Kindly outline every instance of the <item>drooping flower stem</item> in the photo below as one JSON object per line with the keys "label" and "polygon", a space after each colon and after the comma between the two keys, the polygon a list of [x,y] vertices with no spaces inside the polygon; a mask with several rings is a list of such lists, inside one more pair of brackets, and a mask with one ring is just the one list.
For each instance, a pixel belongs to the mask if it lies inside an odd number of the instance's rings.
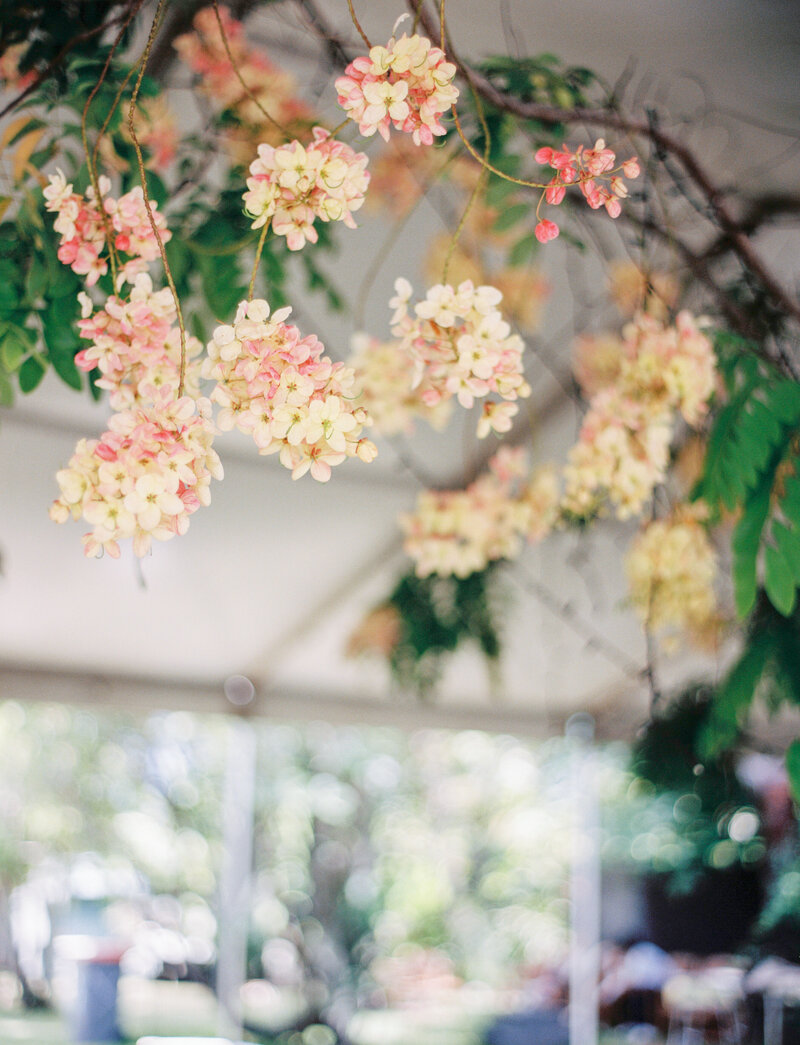
{"label": "drooping flower stem", "polygon": [[264,117],[270,123],[287,139],[291,137],[288,131],[266,110],[250,87],[243,78],[231,51],[227,34],[219,9],[218,0],[212,0],[215,14],[223,46],[233,71],[242,87]]}
{"label": "drooping flower stem", "polygon": [[155,238],[164,268],[166,280],[172,293],[176,308],[177,320],[180,332],[181,356],[179,381],[177,397],[182,398],[184,391],[186,364],[186,332],[179,299],[161,236],[154,218],[148,188],[141,146],[136,135],[135,126],[136,104],[150,54],[160,23],[166,0],[159,0],[146,45],[143,53],[137,78],[131,98],[128,113],[128,128],[136,154],[144,202],[149,222]]}
{"label": "drooping flower stem", "polygon": [[94,150],[90,152],[88,143],[87,124],[88,113],[92,103],[104,81],[117,48],[124,34],[132,20],[144,3],[144,0],[139,0],[131,8],[118,33],[110,49],[98,80],[88,95],[81,117],[81,135],[89,176],[94,192],[97,205],[103,222],[114,286],[116,286],[117,260],[113,233],[108,215],[104,207],[100,189],[96,160],[99,143],[115,109],[122,91],[130,78],[129,73],[118,93],[115,102],[106,118],[97,140]]}
{"label": "drooping flower stem", "polygon": [[372,45],[357,17],[353,5],[352,0],[347,0],[348,7],[352,22],[368,49],[371,50]]}
{"label": "drooping flower stem", "polygon": [[[442,282],[446,284],[448,280],[448,276],[451,259],[467,221],[469,214],[484,188],[487,176],[485,168],[478,179],[469,198],[463,213],[454,233],[446,254],[443,267]],[[478,116],[484,135],[484,150],[483,159],[486,164],[490,153],[491,141],[489,129],[480,98],[475,90],[471,88]]]}
{"label": "drooping flower stem", "polygon": [[248,289],[248,302],[253,300],[256,279],[259,265],[267,235],[271,226],[268,221],[262,228],[256,250],[255,257]]}

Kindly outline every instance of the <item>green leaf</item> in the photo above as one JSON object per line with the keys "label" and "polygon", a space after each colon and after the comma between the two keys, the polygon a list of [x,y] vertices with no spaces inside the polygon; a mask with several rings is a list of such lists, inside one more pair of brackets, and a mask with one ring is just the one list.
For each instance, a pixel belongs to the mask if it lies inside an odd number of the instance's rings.
{"label": "green leaf", "polygon": [[775,608],[787,618],[792,612],[796,603],[796,589],[792,569],[780,553],[777,548],[772,545],[766,545],[764,559],[765,571],[764,580],[766,593]]}
{"label": "green leaf", "polygon": [[786,424],[795,425],[800,423],[800,383],[784,379],[770,390],[768,398],[770,408],[778,420]]}
{"label": "green leaf", "polygon": [[13,386],[6,375],[0,372],[0,407],[12,407],[14,398]]}
{"label": "green leaf", "polygon": [[733,574],[736,608],[740,617],[745,617],[754,606],[757,590],[756,565],[761,535],[769,510],[774,468],[763,477],[760,485],[746,504],[743,515],[734,532],[732,544],[733,552]]}
{"label": "green leaf", "polygon": [[21,391],[25,394],[32,392],[39,384],[43,378],[46,371],[46,366],[36,356],[31,356],[20,366],[18,378]]}
{"label": "green leaf", "polygon": [[531,211],[530,205],[526,203],[519,203],[511,206],[502,211],[494,223],[493,228],[494,232],[502,232],[508,230],[530,215]]}
{"label": "green leaf", "polygon": [[774,639],[769,633],[759,635],[752,641],[715,694],[710,717],[699,738],[698,750],[703,758],[713,757],[735,741],[739,726],[755,696],[757,686],[768,662],[774,653]]}
{"label": "green leaf", "polygon": [[789,780],[790,788],[795,802],[800,802],[800,740],[794,740],[789,746],[785,755],[787,773]]}
{"label": "green leaf", "polygon": [[30,351],[30,347],[18,334],[16,328],[10,328],[3,338],[0,347],[0,359],[7,373],[14,373],[19,367],[23,359]]}
{"label": "green leaf", "polygon": [[0,273],[0,310],[7,312],[12,311],[18,307],[19,301],[19,292],[17,288],[4,274]]}
{"label": "green leaf", "polygon": [[526,264],[531,258],[537,249],[538,243],[534,233],[529,233],[516,242],[511,249],[509,253],[509,262],[512,267],[520,267]]}
{"label": "green leaf", "polygon": [[772,536],[781,555],[790,569],[795,584],[800,584],[800,532],[790,530],[780,522],[774,521],[771,528]]}
{"label": "green leaf", "polygon": [[158,174],[152,171],[147,171],[147,181],[148,193],[151,198],[158,206],[162,210],[169,197],[169,194],[165,184]]}
{"label": "green leaf", "polygon": [[35,302],[43,295],[48,284],[48,272],[46,264],[39,255],[34,254],[26,278],[26,293],[31,302]]}

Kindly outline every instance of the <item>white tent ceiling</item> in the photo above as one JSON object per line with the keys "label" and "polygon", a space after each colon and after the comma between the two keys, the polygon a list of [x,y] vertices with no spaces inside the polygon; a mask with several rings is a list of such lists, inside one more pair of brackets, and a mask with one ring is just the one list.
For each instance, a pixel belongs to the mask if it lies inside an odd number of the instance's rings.
{"label": "white tent ceiling", "polygon": [[[608,523],[591,540],[564,533],[527,552],[520,567],[507,573],[509,600],[501,693],[492,697],[478,656],[458,655],[445,676],[435,705],[423,707],[392,692],[383,666],[344,658],[345,640],[365,611],[387,594],[406,565],[395,518],[412,506],[419,484],[404,462],[441,483],[465,474],[477,460],[460,421],[444,436],[422,432],[401,448],[383,443],[376,463],[347,462],[324,487],[307,477],[296,483],[270,458],[260,458],[244,441],[228,436],[219,441],[226,479],[214,486],[212,506],[195,514],[188,535],[157,548],[139,567],[130,554],[117,561],[83,559],[78,524],[55,526],[46,515],[55,491],[54,472],[66,462],[78,437],[100,432],[107,412],[50,380],[2,416],[0,430],[0,545],[3,561],[0,595],[0,698],[85,700],[144,706],[223,707],[222,682],[238,672],[257,683],[256,710],[282,717],[321,715],[367,721],[437,722],[529,731],[556,730],[573,710],[593,709],[607,733],[622,732],[646,713],[647,688],[637,673],[645,664],[645,642],[635,619],[624,610],[621,553],[632,529]],[[635,57],[630,97],[645,96],[684,120],[684,132],[723,179],[758,188],[795,189],[798,169],[797,143],[780,128],[800,128],[800,26],[789,0],[747,0],[691,3],[567,0],[556,7],[538,0],[452,0],[448,7],[453,37],[461,52],[476,57],[511,49],[532,53],[551,51],[615,80]],[[561,461],[575,432],[577,414],[551,373],[568,369],[569,331],[592,302],[557,291],[551,300],[540,342],[549,366],[532,356],[529,370],[534,388],[534,456]],[[386,304],[395,275],[405,274],[419,285],[419,243],[438,215],[423,206],[377,275],[366,313],[367,326],[379,335],[388,333]],[[329,270],[351,302],[387,225],[365,217],[358,232],[344,232],[342,253]],[[262,40],[278,38],[307,83],[315,78],[298,53],[307,49],[300,18],[292,4],[279,4],[253,27]],[[351,321],[330,317],[314,299],[297,304],[296,318],[303,331],[315,329],[334,355],[344,355]],[[797,240],[776,231],[760,243],[790,285],[800,269]],[[719,673],[724,661],[691,654],[658,665],[667,685],[698,672]],[[374,39],[387,38],[398,10],[386,0],[361,4],[365,26]],[[574,282],[574,259],[556,243],[542,253],[552,283]],[[317,5],[349,37],[345,0]],[[589,261],[582,285],[592,288],[595,271]],[[715,105],[723,115],[707,119],[706,106]]]}

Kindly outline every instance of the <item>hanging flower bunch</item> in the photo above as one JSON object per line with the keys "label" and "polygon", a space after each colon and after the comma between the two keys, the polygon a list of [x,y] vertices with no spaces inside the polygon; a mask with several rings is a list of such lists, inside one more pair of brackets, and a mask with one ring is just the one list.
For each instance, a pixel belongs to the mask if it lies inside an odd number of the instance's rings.
{"label": "hanging flower bunch", "polygon": [[398,39],[393,36],[385,46],[371,47],[368,56],[358,57],[345,68],[345,75],[335,81],[339,104],[358,125],[359,131],[363,136],[372,136],[376,131],[388,142],[390,127],[411,134],[415,144],[431,145],[435,137],[447,133],[439,118],[457,101],[459,92],[452,82],[456,72],[455,65],[446,61],[444,52],[431,44],[430,40],[415,34],[409,37],[405,34]]}
{"label": "hanging flower bunch", "polygon": [[532,541],[541,540],[552,529],[558,514],[558,492],[555,474],[551,469],[540,470],[526,483],[527,460],[523,450],[504,447],[489,461],[489,470],[464,490],[446,491],[423,491],[418,497],[415,512],[400,516],[400,525],[405,535],[404,550],[414,560],[417,576],[424,577],[431,575],[464,577],[485,569],[492,561],[517,558],[526,537]]}
{"label": "hanging flower bunch", "polygon": [[671,418],[667,410],[654,411],[649,405],[622,394],[615,388],[608,388],[594,396],[582,425],[578,441],[570,451],[564,473],[566,486],[563,505],[566,512],[580,519],[586,519],[601,512],[606,499],[610,502],[618,519],[629,518],[639,513],[652,494],[654,487],[665,480],[672,434]]}
{"label": "hanging flower bunch", "polygon": [[221,430],[236,428],[251,435],[262,454],[280,453],[280,462],[291,471],[295,480],[307,472],[322,483],[330,478],[331,468],[351,456],[370,462],[377,452],[374,444],[362,436],[362,429],[371,422],[365,409],[354,401],[355,372],[323,355],[324,347],[314,334],[302,337],[297,327],[284,322],[292,310],[286,307],[272,314],[265,299],[240,303],[234,324],[216,327],[203,366],[203,376],[218,381],[210,396],[221,408],[217,420]]}
{"label": "hanging flower bunch", "polygon": [[413,314],[408,309],[413,290],[409,282],[401,277],[395,282],[396,295],[389,303],[395,310],[392,319],[392,334],[397,337],[414,365],[413,388],[425,379],[429,383],[423,394],[424,401],[430,405],[455,397],[464,408],[470,408],[476,399],[493,394],[508,402],[486,404],[478,435],[484,437],[490,430],[507,431],[518,408],[514,400],[530,395],[530,387],[524,377],[522,356],[524,345],[520,337],[512,332],[497,308],[502,298],[501,292],[492,286],[475,286],[468,280],[461,283],[457,289],[447,284],[438,284],[429,289],[424,300],[414,305]]}
{"label": "hanging flower bunch", "polygon": [[685,632],[695,635],[707,635],[717,624],[717,604],[714,586],[718,571],[716,556],[704,524],[707,512],[701,501],[693,505],[682,504],[667,518],[650,522],[635,539],[625,560],[625,569],[629,585],[631,603],[646,626],[654,631],[662,633],[668,642],[674,642],[678,634]]}
{"label": "hanging flower bunch", "polygon": [[664,480],[669,459],[669,448],[678,412],[692,426],[702,419],[715,386],[715,358],[710,340],[700,331],[689,312],[682,312],[670,328],[643,314],[625,328],[619,371],[614,383],[593,395],[576,445],[572,448],[564,472],[566,487],[563,508],[582,520],[602,511],[606,500],[610,502],[618,518],[623,519],[639,514],[657,484]]}
{"label": "hanging flower bunch", "polygon": [[[169,287],[154,292],[150,275],[139,273],[126,299],[112,294],[97,312],[87,294],[80,294],[83,316],[78,324],[81,335],[92,344],[77,354],[75,361],[79,368],[88,372],[97,367],[102,375],[95,383],[110,392],[110,405],[117,410],[160,397],[161,390],[167,389],[177,396],[180,382],[181,358],[180,330],[175,326],[177,309]],[[187,336],[185,340],[186,365],[183,383],[189,395],[199,395],[200,364],[196,358],[203,350],[198,338]]]}
{"label": "hanging flower bunch", "polygon": [[[607,147],[603,139],[598,139],[592,149],[584,149],[582,145],[573,151],[565,145],[561,151],[546,147],[539,149],[535,155],[536,163],[549,165],[556,173],[545,190],[542,199],[552,205],[559,205],[565,197],[568,186],[577,184],[588,205],[593,209],[604,207],[612,218],[618,217],[621,212],[621,201],[628,196],[628,189],[620,174],[628,178],[636,178],[640,172],[638,161],[634,156],[617,166],[615,152]],[[559,227],[555,222],[541,218],[534,231],[539,242],[545,243],[559,235]]]}
{"label": "hanging flower bunch", "polygon": [[[82,538],[86,556],[120,555],[119,539],[132,538],[135,555],[146,555],[153,539],[162,541],[186,532],[191,514],[210,501],[210,478],[222,478],[222,468],[212,443],[215,430],[210,418],[211,402],[180,395],[181,331],[174,327],[177,310],[170,290],[155,291],[145,269],[160,253],[140,185],[116,200],[108,195],[110,183],[102,177],[98,184],[116,250],[130,256],[117,276],[117,289],[98,310],[86,293],[81,292],[82,318],[79,322],[80,334],[92,344],[76,355],[76,365],[84,370],[100,369],[99,386],[108,389],[114,414],[100,439],[81,439],[67,467],[56,474],[61,493],[49,511],[54,522],[83,517],[93,529]],[[100,255],[106,246],[106,225],[91,189],[85,198],[75,193],[59,170],[44,191],[47,209],[57,215],[54,226],[61,236],[58,258],[94,285],[107,270],[107,260]],[[163,244],[171,238],[162,215],[150,206]],[[198,366],[189,364],[186,375],[191,393],[197,392]],[[196,356],[201,347],[195,338],[185,338],[186,359]],[[133,283],[126,296],[123,292],[126,283]]]}
{"label": "hanging flower bunch", "polygon": [[425,398],[432,388],[425,374],[415,387],[411,389],[408,378],[408,355],[398,341],[382,342],[363,334],[352,337],[352,352],[347,363],[356,373],[357,386],[360,391],[360,402],[372,418],[376,433],[386,436],[412,433],[416,418],[423,419],[436,429],[444,428],[450,417],[453,402],[435,397],[436,402],[429,403]]}
{"label": "hanging flower bunch", "polygon": [[300,250],[306,242],[317,243],[318,237],[313,221],[341,221],[351,229],[357,226],[351,214],[362,206],[369,181],[366,155],[331,137],[329,132],[320,127],[314,127],[312,144],[305,147],[297,140],[276,148],[263,142],[258,148],[258,157],[250,166],[251,177],[247,179],[248,190],[244,195],[246,212],[253,218],[252,228],[260,228],[271,220],[273,232],[286,238],[289,249]]}
{"label": "hanging flower bunch", "polygon": [[[58,253],[59,260],[71,267],[77,275],[86,275],[87,286],[93,286],[108,269],[108,262],[101,256],[106,246],[106,227],[92,187],[88,189],[85,197],[75,192],[60,170],[49,177],[49,183],[43,191],[47,210],[57,215],[53,226],[61,237]],[[101,177],[98,183],[103,206],[114,234],[114,246],[118,251],[133,255],[134,259],[126,263],[124,270],[130,279],[159,255],[158,245],[147,215],[141,186],[136,186],[117,200],[108,196],[111,185],[107,177]],[[163,242],[172,238],[163,217],[152,203],[153,217]]]}
{"label": "hanging flower bunch", "polygon": [[649,402],[656,410],[660,407],[679,412],[688,424],[694,427],[704,418],[716,381],[716,361],[711,341],[698,327],[695,319],[687,310],[678,314],[674,326],[665,326],[653,317],[641,314],[623,330],[625,359],[620,372],[619,384],[621,389],[642,402]]}
{"label": "hanging flower bunch", "polygon": [[69,517],[85,519],[94,529],[82,539],[86,556],[99,556],[105,551],[115,558],[120,556],[119,539],[132,538],[135,555],[144,556],[149,550],[153,539],[164,541],[187,531],[191,515],[201,506],[210,503],[210,479],[223,477],[222,466],[212,444],[214,429],[209,417],[210,402],[183,397],[176,401],[170,390],[152,404],[119,411],[109,420],[109,428],[97,439],[81,439],[67,467],[56,474],[61,494],[51,507],[50,516],[55,522],[65,522]]}

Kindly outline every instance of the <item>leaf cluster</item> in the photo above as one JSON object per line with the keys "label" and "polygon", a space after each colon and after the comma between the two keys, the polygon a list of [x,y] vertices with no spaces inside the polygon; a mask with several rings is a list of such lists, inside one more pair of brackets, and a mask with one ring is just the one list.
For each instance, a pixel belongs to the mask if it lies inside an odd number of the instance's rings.
{"label": "leaf cluster", "polygon": [[65,94],[70,88],[70,80],[66,65],[59,61],[68,52],[74,56],[91,57],[99,54],[103,34],[101,27],[131,3],[112,3],[106,0],[26,0],[23,4],[16,0],[0,0],[0,55],[9,48],[21,44],[28,45],[21,58],[19,68],[21,74],[34,70],[45,70],[54,62],[54,89],[59,94]]}
{"label": "leaf cluster", "polygon": [[[636,775],[653,786],[657,795],[676,796],[674,819],[676,828],[693,850],[692,862],[685,870],[697,870],[705,864],[707,855],[722,838],[727,838],[727,824],[730,816],[738,809],[752,803],[752,796],[735,774],[734,757],[730,745],[710,751],[703,745],[711,727],[717,707],[714,692],[705,685],[692,685],[652,718],[640,733],[632,749],[631,768]],[[737,850],[737,858],[747,861],[749,857],[747,846]],[[735,741],[740,734],[736,727],[730,740]]]}
{"label": "leaf cluster", "polygon": [[797,588],[800,583],[800,383],[785,378],[756,354],[752,345],[735,335],[724,333],[717,336],[716,345],[720,369],[725,382],[727,399],[716,414],[709,436],[703,475],[694,492],[715,512],[741,512],[733,534],[733,574],[737,612],[744,618],[754,607],[762,579],[768,600],[783,616],[790,617],[797,603]]}
{"label": "leaf cluster", "polygon": [[456,576],[419,578],[412,571],[402,577],[386,601],[398,611],[401,622],[401,637],[390,658],[392,674],[403,687],[417,690],[423,696],[428,694],[440,676],[444,657],[466,643],[474,643],[490,661],[496,661],[501,652],[496,607],[491,588],[497,575],[491,566],[462,579]]}

